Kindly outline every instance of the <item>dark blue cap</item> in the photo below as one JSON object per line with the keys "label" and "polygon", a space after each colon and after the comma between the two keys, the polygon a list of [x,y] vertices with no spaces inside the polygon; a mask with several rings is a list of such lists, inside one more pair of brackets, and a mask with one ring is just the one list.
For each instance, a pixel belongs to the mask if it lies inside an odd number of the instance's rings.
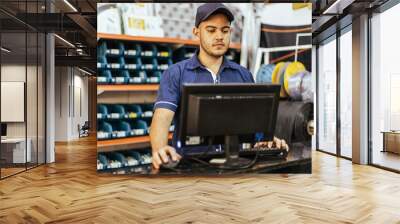
{"label": "dark blue cap", "polygon": [[234,17],[232,13],[224,4],[220,3],[207,3],[198,7],[196,15],[195,26],[198,27],[201,22],[205,20],[210,16],[215,13],[218,12],[225,14],[230,22],[234,20]]}

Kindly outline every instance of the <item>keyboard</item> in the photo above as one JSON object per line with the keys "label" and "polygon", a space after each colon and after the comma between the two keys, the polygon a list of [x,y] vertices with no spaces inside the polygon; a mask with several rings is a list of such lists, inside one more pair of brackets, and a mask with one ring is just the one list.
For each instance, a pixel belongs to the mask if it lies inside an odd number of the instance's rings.
{"label": "keyboard", "polygon": [[[258,152],[258,157],[267,158],[286,158],[286,157],[288,153],[286,149],[271,148],[263,147],[255,147],[257,148],[252,148],[240,150],[239,152],[239,156],[244,157],[254,157]],[[184,155],[185,156],[201,158],[206,158],[225,157],[225,155],[224,151],[211,150],[206,153],[197,151],[195,152],[185,152]]]}
{"label": "keyboard", "polygon": [[273,157],[286,158],[287,154],[288,153],[286,149],[271,148],[263,147],[258,147],[254,148],[246,149],[239,151],[239,156],[245,157],[250,156],[254,157],[258,152],[258,157]]}

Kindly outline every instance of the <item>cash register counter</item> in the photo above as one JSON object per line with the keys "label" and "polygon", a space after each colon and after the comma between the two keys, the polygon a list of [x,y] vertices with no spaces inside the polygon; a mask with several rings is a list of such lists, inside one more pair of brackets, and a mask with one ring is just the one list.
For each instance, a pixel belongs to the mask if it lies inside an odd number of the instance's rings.
{"label": "cash register counter", "polygon": [[296,143],[291,145],[287,157],[283,159],[276,159],[259,157],[253,166],[245,169],[225,170],[203,164],[190,160],[183,160],[174,168],[162,168],[159,170],[153,170],[151,165],[122,168],[108,171],[108,173],[119,174],[124,174],[156,176],[169,176],[180,175],[178,176],[221,175],[239,174],[250,173],[311,173],[311,148],[305,145]]}

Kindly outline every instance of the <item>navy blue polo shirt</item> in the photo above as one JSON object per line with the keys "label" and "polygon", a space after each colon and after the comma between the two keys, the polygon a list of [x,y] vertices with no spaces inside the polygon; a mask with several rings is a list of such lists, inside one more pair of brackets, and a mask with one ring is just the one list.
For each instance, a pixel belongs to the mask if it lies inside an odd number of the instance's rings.
{"label": "navy blue polo shirt", "polygon": [[[197,57],[198,51],[196,51],[192,58],[179,62],[170,66],[162,75],[158,92],[158,96],[154,106],[154,110],[158,108],[164,108],[175,112],[174,121],[175,128],[172,142],[178,153],[182,154],[183,149],[177,148],[177,137],[179,125],[180,102],[183,84],[188,83],[214,83],[213,77],[210,71],[204,66],[200,62]],[[252,74],[245,68],[236,63],[229,60],[224,56],[220,69],[217,75],[219,79],[219,83],[255,83]]]}

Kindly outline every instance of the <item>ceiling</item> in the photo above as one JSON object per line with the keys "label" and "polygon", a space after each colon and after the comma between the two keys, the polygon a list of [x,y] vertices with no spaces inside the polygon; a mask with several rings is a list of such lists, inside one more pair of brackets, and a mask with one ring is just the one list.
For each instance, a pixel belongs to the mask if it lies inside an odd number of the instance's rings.
{"label": "ceiling", "polygon": [[[56,65],[67,65],[72,63],[76,66],[84,67],[94,72],[96,71],[96,46],[97,42],[96,35],[96,27],[97,23],[96,12],[96,2],[125,2],[121,0],[33,0],[0,0],[0,25],[3,35],[2,45],[14,51],[9,56],[21,57],[27,54],[21,49],[25,49],[25,34],[21,38],[21,33],[37,31],[42,32],[53,32],[74,45],[74,47],[58,38],[55,39]],[[313,38],[323,35],[330,29],[334,32],[339,21],[342,21],[344,17],[351,17],[356,16],[368,10],[373,10],[389,0],[314,0],[310,1],[302,0],[297,1],[287,0],[270,0],[268,2],[313,2],[313,13],[312,26]],[[30,42],[33,37],[29,34],[27,35],[28,47],[27,49],[28,55],[35,52],[36,45]]]}
{"label": "ceiling", "polygon": [[[96,0],[0,0],[0,25],[2,33],[2,45],[12,51],[6,55],[10,58],[20,58],[24,59],[28,51],[28,58],[32,55],[36,55],[37,48],[36,39],[36,33],[48,32],[57,34],[60,38],[55,37],[55,44],[56,66],[66,64],[81,67],[95,73],[96,71],[96,25],[97,21],[96,14]],[[62,40],[66,40],[69,44]],[[35,33],[35,35],[29,33]]]}
{"label": "ceiling", "polygon": [[313,10],[312,25],[313,41],[314,43],[328,36],[347,25],[351,24],[352,18],[360,15],[369,11],[372,11],[387,2],[389,0],[313,0]]}

